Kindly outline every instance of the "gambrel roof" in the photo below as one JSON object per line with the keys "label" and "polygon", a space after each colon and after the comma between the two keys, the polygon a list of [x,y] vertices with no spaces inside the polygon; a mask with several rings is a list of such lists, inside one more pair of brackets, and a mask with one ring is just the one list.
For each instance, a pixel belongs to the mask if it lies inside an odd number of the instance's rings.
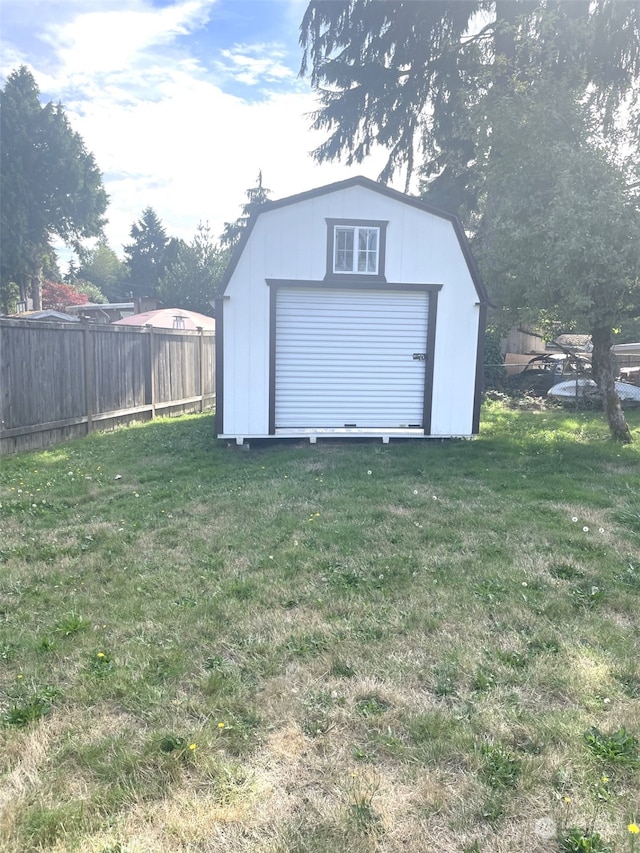
{"label": "gambrel roof", "polygon": [[418,198],[406,194],[391,188],[384,184],[361,176],[346,179],[277,200],[266,202],[253,213],[233,253],[223,276],[221,294],[225,292],[250,236],[258,217],[275,209],[307,201],[320,196],[359,186],[451,222],[469,270],[480,304],[489,306],[490,302],[476,263],[471,252],[467,238],[460,219],[455,215],[427,204]]}

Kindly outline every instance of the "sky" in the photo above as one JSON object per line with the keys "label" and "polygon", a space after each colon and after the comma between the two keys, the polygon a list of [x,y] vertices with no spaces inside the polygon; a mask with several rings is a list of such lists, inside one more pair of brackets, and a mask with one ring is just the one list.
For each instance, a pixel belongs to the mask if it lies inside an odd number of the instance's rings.
{"label": "sky", "polygon": [[44,102],[61,102],[71,124],[95,158],[110,200],[105,231],[110,246],[122,257],[122,246],[130,242],[130,228],[148,205],[160,216],[168,235],[191,241],[199,222],[207,222],[216,236],[240,215],[246,189],[255,186],[259,170],[273,200],[359,174],[375,179],[381,170],[385,153],[376,151],[366,162],[350,168],[338,163],[317,165],[309,153],[325,139],[323,134],[311,131],[309,113],[318,106],[308,81],[298,76],[302,54],[297,39],[307,0],[0,0],[0,74],[3,86],[7,75],[23,64],[31,70]]}

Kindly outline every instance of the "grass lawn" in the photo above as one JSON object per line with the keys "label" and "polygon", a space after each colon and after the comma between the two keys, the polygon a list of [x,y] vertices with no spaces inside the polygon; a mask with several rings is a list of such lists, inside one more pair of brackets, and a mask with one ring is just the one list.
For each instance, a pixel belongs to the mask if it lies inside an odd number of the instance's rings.
{"label": "grass lawn", "polygon": [[194,416],[99,434],[52,449],[0,460],[0,850],[108,853],[343,853],[470,853],[630,852],[640,818],[640,412],[628,412],[636,443],[623,447],[610,442],[603,416],[559,411],[523,412],[493,402],[484,408],[481,436],[470,442],[267,444],[247,452],[215,442],[211,416]]}

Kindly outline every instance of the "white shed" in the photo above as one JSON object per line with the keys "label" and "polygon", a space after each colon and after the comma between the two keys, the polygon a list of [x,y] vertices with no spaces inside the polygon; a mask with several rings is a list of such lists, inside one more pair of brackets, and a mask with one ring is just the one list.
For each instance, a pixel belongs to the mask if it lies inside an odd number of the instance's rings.
{"label": "white shed", "polygon": [[220,439],[234,439],[238,445],[251,438],[308,437],[312,443],[319,437],[377,436],[381,438],[470,436],[478,432],[482,374],[483,342],[487,297],[458,218],[361,176],[265,204],[251,219],[224,275],[222,294],[216,301],[217,338],[216,431]]}

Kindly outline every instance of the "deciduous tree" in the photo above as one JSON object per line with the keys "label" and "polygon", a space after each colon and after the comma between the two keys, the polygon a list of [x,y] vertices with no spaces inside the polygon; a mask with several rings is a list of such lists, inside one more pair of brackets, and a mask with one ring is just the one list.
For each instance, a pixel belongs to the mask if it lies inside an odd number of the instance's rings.
{"label": "deciduous tree", "polygon": [[106,240],[101,239],[94,248],[82,251],[80,255],[80,265],[76,271],[76,277],[92,283],[99,288],[109,302],[117,302],[125,300],[130,290],[130,283],[128,269],[124,262],[120,260],[114,250],[110,248]]}
{"label": "deciduous tree", "polygon": [[67,307],[71,305],[81,305],[89,302],[89,298],[86,294],[81,292],[73,285],[62,282],[54,282],[46,280],[43,285],[42,290],[42,307],[59,311],[64,312]]}
{"label": "deciduous tree", "polygon": [[475,242],[484,278],[491,284],[492,296],[511,320],[537,325],[554,324],[556,329],[591,332],[594,376],[602,393],[610,428],[615,439],[630,441],[630,435],[614,385],[614,366],[611,351],[615,328],[623,318],[640,315],[640,196],[628,169],[639,163],[616,162],[598,138],[590,112],[574,93],[551,80],[536,86],[527,87],[498,102],[492,110],[499,133],[499,157],[491,156],[496,134],[486,135],[482,168],[485,176],[486,209],[482,228]]}

